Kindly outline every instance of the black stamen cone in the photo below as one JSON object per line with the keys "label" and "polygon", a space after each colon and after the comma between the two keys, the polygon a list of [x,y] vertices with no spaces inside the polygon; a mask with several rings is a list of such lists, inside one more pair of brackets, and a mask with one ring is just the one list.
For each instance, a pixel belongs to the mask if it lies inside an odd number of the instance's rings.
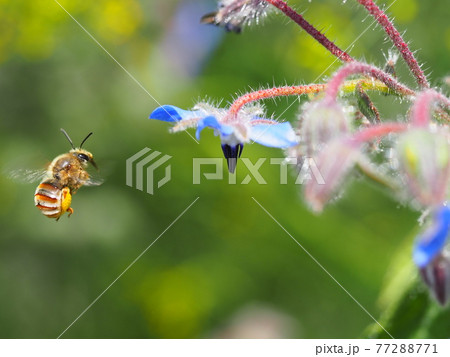
{"label": "black stamen cone", "polygon": [[234,173],[236,168],[237,160],[241,155],[243,150],[243,145],[244,144],[240,143],[235,146],[231,146],[226,144],[221,146],[225,157],[227,160],[228,169],[230,173]]}

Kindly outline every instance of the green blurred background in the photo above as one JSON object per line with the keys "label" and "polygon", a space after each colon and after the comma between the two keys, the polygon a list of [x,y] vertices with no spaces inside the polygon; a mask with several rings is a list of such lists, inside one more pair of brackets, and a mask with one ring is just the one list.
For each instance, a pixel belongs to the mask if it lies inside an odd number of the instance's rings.
{"label": "green blurred background", "polygon": [[[363,180],[356,181],[339,200],[318,217],[308,212],[291,175],[287,185],[278,185],[279,167],[265,164],[261,171],[268,184],[228,185],[227,179],[192,185],[192,159],[196,157],[222,157],[219,143],[210,130],[204,132],[199,146],[186,133],[168,134],[168,124],[146,120],[149,114],[158,104],[129,76],[52,0],[42,2],[2,0],[0,4],[0,138],[1,145],[0,208],[0,338],[54,338],[61,334],[196,197],[200,199],[62,336],[69,338],[169,338],[248,337],[349,338],[362,336],[373,320],[257,205],[252,196],[296,239],[376,318],[386,313],[401,286],[416,279],[408,261],[419,214],[399,204],[379,188]],[[63,0],[59,1],[159,103],[189,108],[199,99],[228,102],[248,89],[278,85],[320,82],[339,68],[333,57],[295,25],[279,14],[273,14],[260,26],[245,29],[242,35],[230,34],[211,26],[199,25],[199,17],[215,8],[215,1],[161,0],[101,0],[93,2]],[[83,187],[73,199],[74,216],[61,218],[59,222],[45,218],[33,205],[34,185],[8,179],[9,170],[41,168],[57,155],[70,149],[59,129],[64,128],[78,144],[90,130],[95,133],[84,146],[94,154],[105,182],[101,187]],[[380,65],[391,46],[380,29],[371,20],[355,1],[289,1],[313,23],[355,57]],[[397,0],[389,11],[417,53],[433,85],[439,85],[448,70],[450,39],[447,1]],[[125,185],[125,160],[146,146],[172,156],[172,180],[152,196]],[[268,113],[294,121],[300,105],[293,98],[267,102]],[[393,98],[374,97],[384,118],[394,118],[405,113],[406,105]],[[254,161],[260,157],[282,157],[282,151],[247,144],[243,155]],[[380,298],[380,292],[399,269],[405,272]],[[405,83],[415,85],[400,60],[398,74]],[[242,181],[248,172],[242,164],[238,165],[237,181]],[[422,304],[436,306],[426,296]]]}

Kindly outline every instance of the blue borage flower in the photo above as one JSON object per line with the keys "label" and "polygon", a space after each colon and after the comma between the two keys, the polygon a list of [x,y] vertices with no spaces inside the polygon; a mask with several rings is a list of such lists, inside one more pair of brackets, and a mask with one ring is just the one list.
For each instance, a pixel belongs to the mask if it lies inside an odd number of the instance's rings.
{"label": "blue borage flower", "polygon": [[435,213],[431,226],[422,233],[418,238],[414,249],[413,256],[414,261],[419,268],[421,276],[424,282],[440,304],[445,306],[450,298],[450,257],[446,248],[446,243],[449,237],[450,229],[450,207],[443,205]]}
{"label": "blue borage flower", "polygon": [[238,117],[231,120],[226,120],[228,112],[227,109],[217,108],[205,103],[200,103],[191,110],[185,110],[169,105],[164,105],[156,109],[151,113],[149,118],[169,122],[176,123],[172,129],[172,133],[185,130],[191,127],[196,127],[196,136],[199,140],[201,131],[207,127],[212,128],[216,135],[220,136],[223,152],[227,161],[229,172],[234,173],[237,160],[241,155],[245,143],[252,141],[268,147],[285,148],[293,146],[298,144],[298,140],[296,135],[289,122],[280,123],[274,120],[263,118],[264,113],[261,107],[257,106],[250,106],[242,109],[239,113]]}
{"label": "blue borage flower", "polygon": [[436,257],[442,252],[449,235],[450,227],[450,207],[443,205],[436,212],[433,218],[433,221],[430,227],[418,237],[414,250],[413,255],[414,262],[419,268],[423,268],[430,264],[434,259]]}

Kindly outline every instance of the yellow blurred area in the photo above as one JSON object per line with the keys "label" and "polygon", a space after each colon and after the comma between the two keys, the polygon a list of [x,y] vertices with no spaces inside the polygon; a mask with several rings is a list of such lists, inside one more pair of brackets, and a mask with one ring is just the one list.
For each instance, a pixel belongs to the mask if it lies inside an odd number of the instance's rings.
{"label": "yellow blurred area", "polygon": [[[84,36],[81,29],[76,29],[77,26],[67,13],[60,7],[56,1],[39,2],[29,1],[23,2],[19,1],[15,2],[0,0],[0,61],[3,61],[16,54],[28,59],[40,59],[49,57],[58,43],[65,40],[61,33],[66,27],[74,31],[80,31],[80,36]],[[136,31],[142,21],[141,8],[135,0],[99,0],[95,2],[62,0],[58,2],[78,21],[97,38],[116,45],[126,42]]]}
{"label": "yellow blurred area", "polygon": [[183,338],[196,336],[201,332],[205,318],[210,314],[213,303],[213,297],[210,292],[211,290],[210,283],[206,278],[204,272],[198,270],[194,267],[186,265],[172,268],[159,273],[152,274],[142,283],[139,296],[138,298],[145,311],[145,315],[152,333],[156,333],[161,338]]}
{"label": "yellow blurred area", "polygon": [[[393,2],[392,6],[388,9],[388,14],[394,17],[395,23],[401,24],[405,24],[410,22],[416,18],[418,11],[418,5],[417,0],[398,0]],[[387,5],[389,6],[389,2]]]}
{"label": "yellow blurred area", "polygon": [[449,49],[450,51],[450,27],[448,27],[445,32],[445,42],[447,49]]}
{"label": "yellow blurred area", "polygon": [[133,0],[110,0],[108,1],[103,1],[103,6],[97,6],[94,12],[97,16],[95,15],[93,24],[98,31],[96,31],[101,37],[112,43],[117,44],[125,42],[136,30],[141,23],[142,19],[140,5]]}
{"label": "yellow blurred area", "polygon": [[406,160],[412,172],[417,173],[418,169],[418,155],[415,148],[411,145],[409,145],[405,148],[405,152]]}

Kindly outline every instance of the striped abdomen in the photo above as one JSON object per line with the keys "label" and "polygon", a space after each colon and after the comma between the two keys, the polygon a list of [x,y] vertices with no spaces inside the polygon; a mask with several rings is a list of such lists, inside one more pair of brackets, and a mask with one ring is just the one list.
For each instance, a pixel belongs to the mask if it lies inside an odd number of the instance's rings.
{"label": "striped abdomen", "polygon": [[51,180],[47,180],[41,183],[40,183],[36,190],[35,195],[35,204],[37,208],[41,210],[44,215],[50,218],[55,218],[57,219],[67,211],[71,214],[72,210],[70,207],[71,202],[71,198],[70,189],[66,187],[61,188],[55,183]]}

